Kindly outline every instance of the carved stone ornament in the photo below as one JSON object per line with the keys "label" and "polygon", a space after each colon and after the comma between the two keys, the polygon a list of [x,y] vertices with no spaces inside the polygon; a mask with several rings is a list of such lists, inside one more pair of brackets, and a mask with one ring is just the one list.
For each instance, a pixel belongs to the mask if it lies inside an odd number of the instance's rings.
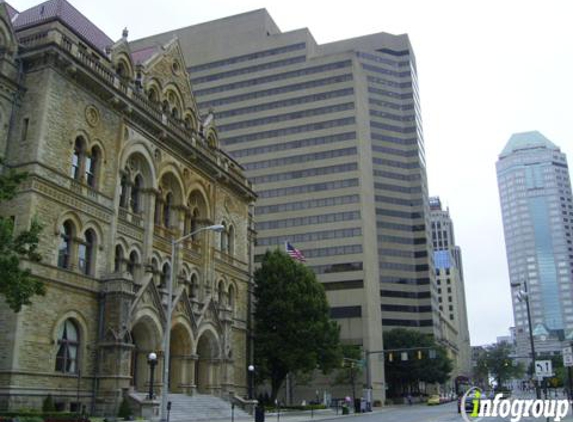
{"label": "carved stone ornament", "polygon": [[91,126],[94,127],[99,123],[100,119],[100,115],[98,110],[95,106],[91,105],[86,108],[85,114],[87,123]]}

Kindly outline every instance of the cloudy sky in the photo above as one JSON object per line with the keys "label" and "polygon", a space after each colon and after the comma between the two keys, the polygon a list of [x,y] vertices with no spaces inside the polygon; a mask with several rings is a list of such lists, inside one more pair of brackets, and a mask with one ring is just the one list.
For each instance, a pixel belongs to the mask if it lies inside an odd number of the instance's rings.
{"label": "cloudy sky", "polygon": [[[441,197],[454,218],[457,242],[463,249],[471,340],[474,345],[495,341],[496,336],[505,334],[513,322],[501,218],[495,172],[497,156],[512,133],[538,130],[555,143],[573,160],[573,26],[571,22],[573,4],[565,0],[534,1],[530,0],[390,0],[339,2],[316,0],[224,0],[194,1],[172,0],[97,0],[70,0],[75,6],[113,39],[120,38],[122,29],[127,26],[132,40],[165,31],[265,7],[283,32],[307,26],[319,43],[323,43],[377,32],[408,33],[416,53],[423,115],[430,193]],[[9,0],[20,11],[35,4],[40,0]]]}

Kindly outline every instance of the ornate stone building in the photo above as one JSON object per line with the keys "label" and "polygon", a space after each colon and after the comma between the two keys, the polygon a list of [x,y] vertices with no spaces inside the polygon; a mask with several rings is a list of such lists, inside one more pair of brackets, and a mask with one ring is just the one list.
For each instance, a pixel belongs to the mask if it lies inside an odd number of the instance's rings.
{"label": "ornate stone building", "polygon": [[[75,410],[79,404],[96,413],[114,412],[124,394],[134,398],[148,390],[150,377],[147,355],[156,351],[160,363],[155,367],[156,392],[162,388],[162,341],[166,326],[171,329],[170,393],[246,394],[248,292],[250,280],[250,205],[256,198],[239,165],[219,148],[217,130],[210,116],[200,117],[178,42],[175,38],[161,47],[131,51],[126,30],[119,41],[114,42],[65,0],[51,0],[20,13],[5,3],[0,3],[0,155],[5,156],[9,167],[29,175],[16,199],[1,208],[2,216],[14,216],[17,230],[27,228],[35,217],[44,225],[39,248],[44,260],[40,263],[22,263],[46,283],[47,293],[16,314],[0,302],[0,409],[38,407],[49,393],[60,409]],[[226,226],[222,233],[204,230],[181,243],[171,263],[171,241],[215,223]],[[165,287],[174,267],[174,294],[170,298]],[[173,320],[166,321],[166,303],[173,301]]]}

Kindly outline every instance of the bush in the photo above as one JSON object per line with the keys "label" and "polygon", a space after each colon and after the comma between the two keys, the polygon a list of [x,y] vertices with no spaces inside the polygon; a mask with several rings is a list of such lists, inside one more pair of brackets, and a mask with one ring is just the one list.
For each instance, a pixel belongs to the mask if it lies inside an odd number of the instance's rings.
{"label": "bush", "polygon": [[46,413],[51,412],[55,412],[56,408],[51,394],[47,394],[49,395],[44,399],[42,406],[42,412]]}
{"label": "bush", "polygon": [[22,417],[19,417],[18,420],[20,422],[44,422],[44,420],[42,417],[38,416],[26,416]]}
{"label": "bush", "polygon": [[132,417],[132,413],[133,413],[130,405],[127,399],[124,397],[120,405],[118,413],[118,417],[125,419],[123,420],[128,420]]}

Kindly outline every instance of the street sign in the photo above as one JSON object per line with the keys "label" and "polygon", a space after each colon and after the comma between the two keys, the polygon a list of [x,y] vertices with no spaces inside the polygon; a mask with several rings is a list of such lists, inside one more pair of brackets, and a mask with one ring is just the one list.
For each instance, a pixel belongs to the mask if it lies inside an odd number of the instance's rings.
{"label": "street sign", "polygon": [[536,376],[541,377],[549,377],[553,375],[552,366],[552,362],[551,360],[547,360],[537,361],[536,359],[535,364],[535,372]]}
{"label": "street sign", "polygon": [[563,363],[565,367],[569,367],[573,366],[573,347],[569,346],[563,348],[562,353],[563,359]]}

